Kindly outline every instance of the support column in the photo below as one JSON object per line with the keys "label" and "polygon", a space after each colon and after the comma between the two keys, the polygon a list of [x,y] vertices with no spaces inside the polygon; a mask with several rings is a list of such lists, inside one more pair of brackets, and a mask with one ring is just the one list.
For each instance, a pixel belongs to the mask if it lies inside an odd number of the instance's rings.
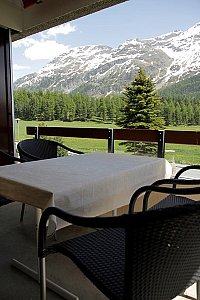
{"label": "support column", "polygon": [[[9,29],[0,28],[0,149],[9,153],[13,155],[14,151],[14,125],[13,96],[12,73],[11,48],[11,37]],[[0,158],[0,165],[7,163],[3,159]]]}

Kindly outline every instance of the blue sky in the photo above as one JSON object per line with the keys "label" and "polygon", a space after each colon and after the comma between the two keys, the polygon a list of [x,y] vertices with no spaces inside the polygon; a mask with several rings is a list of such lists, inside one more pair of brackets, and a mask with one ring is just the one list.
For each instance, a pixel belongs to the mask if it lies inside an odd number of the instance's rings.
{"label": "blue sky", "polygon": [[32,72],[36,72],[50,61],[56,56],[64,52],[73,47],[85,45],[103,44],[113,47],[117,47],[127,39],[133,39],[137,38],[142,39],[153,37],[176,30],[185,30],[200,22],[200,0],[129,0],[129,1],[76,20],[51,29],[38,34],[33,35],[13,43],[13,74],[14,80]]}

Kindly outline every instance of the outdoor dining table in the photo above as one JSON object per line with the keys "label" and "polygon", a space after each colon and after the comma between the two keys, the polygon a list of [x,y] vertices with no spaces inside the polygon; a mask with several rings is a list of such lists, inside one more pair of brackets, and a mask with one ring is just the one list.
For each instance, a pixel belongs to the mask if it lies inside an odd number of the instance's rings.
{"label": "outdoor dining table", "polygon": [[[15,201],[26,203],[42,210],[50,206],[57,206],[71,213],[84,216],[97,216],[116,209],[120,207],[128,204],[131,196],[136,189],[144,185],[150,184],[158,179],[169,177],[171,176],[171,167],[167,160],[160,158],[123,154],[103,153],[95,152],[81,155],[77,155],[37,161],[5,166],[0,167],[0,195]],[[50,225],[50,231],[60,228],[59,224],[53,221]]]}
{"label": "outdoor dining table", "polygon": [[[0,195],[15,201],[26,203],[37,208],[38,217],[44,209],[50,206],[56,206],[73,214],[88,216],[98,216],[128,204],[133,192],[141,186],[150,184],[159,178],[170,178],[172,170],[168,161],[162,158],[149,157],[126,154],[119,154],[94,152],[96,153],[91,153],[30,162],[19,164],[9,165],[0,167]],[[49,223],[49,234],[62,227],[64,223],[58,223],[56,219],[52,218]]]}

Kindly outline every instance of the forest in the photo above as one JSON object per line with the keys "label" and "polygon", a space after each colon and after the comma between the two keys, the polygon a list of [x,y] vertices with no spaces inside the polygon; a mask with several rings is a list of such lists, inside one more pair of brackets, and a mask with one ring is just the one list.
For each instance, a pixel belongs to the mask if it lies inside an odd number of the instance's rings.
{"label": "forest", "polygon": [[[20,89],[14,91],[15,114],[15,118],[19,118],[23,120],[27,120],[50,121],[54,120],[69,121],[80,121],[99,120],[99,122],[107,122],[116,123],[120,117],[121,112],[124,102],[124,98],[123,94],[117,95],[111,95],[103,97],[93,97],[81,94],[67,94],[59,92],[42,91],[32,92]],[[166,126],[173,125],[171,126],[182,125],[200,125],[200,100],[199,93],[195,93],[188,95],[180,96],[177,92],[172,93],[171,90],[159,93],[161,100],[160,114],[164,118]]]}

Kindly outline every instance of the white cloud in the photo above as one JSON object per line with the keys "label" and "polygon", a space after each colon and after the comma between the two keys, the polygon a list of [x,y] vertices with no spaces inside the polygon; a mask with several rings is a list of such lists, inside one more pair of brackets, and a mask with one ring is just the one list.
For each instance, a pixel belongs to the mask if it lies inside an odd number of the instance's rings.
{"label": "white cloud", "polygon": [[[57,34],[58,35],[66,35],[76,30],[76,27],[70,23],[66,23],[53,28],[51,28],[39,34],[35,34],[34,37],[27,37],[23,39],[13,42],[13,48],[17,48],[24,47],[25,49],[23,53],[26,59],[33,60],[31,61],[38,60],[51,60],[55,57],[69,50],[69,46],[56,42],[56,40],[52,40],[52,38],[56,39]],[[17,66],[16,64],[16,69],[14,70],[17,70]],[[20,65],[19,67],[18,65],[18,71],[19,69]]]}
{"label": "white cloud", "polygon": [[61,44],[60,44],[53,40],[41,41],[36,41],[36,39],[33,45],[26,49],[25,48],[24,54],[27,59],[34,60],[38,60],[45,59],[50,60],[68,50],[69,50],[69,46],[68,46]]}
{"label": "white cloud", "polygon": [[50,36],[54,36],[54,37],[59,34],[66,35],[70,34],[70,33],[75,31],[76,29],[76,27],[70,23],[65,23],[67,24],[62,24],[58,26],[51,28],[44,32],[42,35],[48,38]]}
{"label": "white cloud", "polygon": [[31,69],[31,67],[30,66],[26,66],[15,64],[13,64],[13,70],[16,71],[20,70]]}
{"label": "white cloud", "polygon": [[28,37],[25,38],[17,41],[16,41],[12,43],[14,49],[15,48],[19,48],[23,46],[26,47],[28,47],[35,44],[36,41],[37,43],[36,39]]}

